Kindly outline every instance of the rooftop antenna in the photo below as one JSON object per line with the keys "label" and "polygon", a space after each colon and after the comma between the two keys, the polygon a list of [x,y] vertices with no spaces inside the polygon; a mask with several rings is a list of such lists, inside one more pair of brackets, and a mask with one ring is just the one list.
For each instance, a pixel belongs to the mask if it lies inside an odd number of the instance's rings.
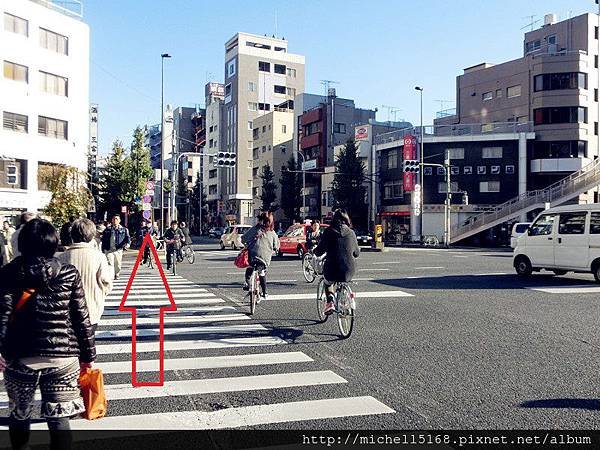
{"label": "rooftop antenna", "polygon": [[433,100],[440,103],[440,111],[442,111],[446,109],[445,106],[445,104],[450,103],[450,104],[455,102],[453,101],[446,100],[436,99],[438,100]]}
{"label": "rooftop antenna", "polygon": [[521,27],[521,30],[525,29],[528,27],[530,27],[530,31],[533,31],[533,27],[535,23],[541,22],[542,19],[539,19],[534,21],[533,19],[538,16],[534,15],[528,15],[530,16],[525,16],[521,19],[529,19],[530,21],[531,22],[525,25],[526,26]]}
{"label": "rooftop antenna", "polygon": [[393,116],[393,121],[397,121],[397,114],[403,110],[395,106],[385,105],[381,105],[382,107],[383,108],[387,110],[388,115],[387,118],[389,122],[390,120],[390,115]]}
{"label": "rooftop antenna", "polygon": [[329,80],[323,79],[325,80],[320,80],[320,82],[324,87],[325,97],[328,97],[330,86],[330,85],[335,84],[341,84],[338,82],[333,80]]}
{"label": "rooftop antenna", "polygon": [[276,8],[275,13],[275,37],[279,36],[278,35],[278,12]]}

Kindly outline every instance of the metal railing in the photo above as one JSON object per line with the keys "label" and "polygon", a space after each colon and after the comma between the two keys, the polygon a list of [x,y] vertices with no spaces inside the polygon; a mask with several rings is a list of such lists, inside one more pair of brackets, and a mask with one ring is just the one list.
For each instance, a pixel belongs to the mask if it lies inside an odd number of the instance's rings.
{"label": "metal railing", "polygon": [[81,19],[83,16],[83,6],[80,0],[30,0],[36,3],[53,10],[74,18]]}
{"label": "metal railing", "polygon": [[[502,122],[482,124],[458,124],[428,125],[423,127],[424,137],[451,136],[464,136],[483,135],[495,133],[512,133],[529,132],[533,130],[533,122],[527,122],[519,123],[514,122]],[[420,127],[416,126],[381,134],[375,137],[374,144],[379,145],[402,140],[405,136],[410,135],[420,136]]]}
{"label": "metal railing", "polygon": [[457,115],[456,114],[456,108],[449,108],[451,109],[446,109],[438,111],[436,114],[436,118],[438,119],[448,117]]}
{"label": "metal railing", "polygon": [[451,231],[452,240],[456,241],[469,235],[475,234],[473,230],[485,229],[487,225],[502,219],[507,219],[527,209],[534,209],[537,205],[542,206],[546,203],[554,203],[558,204],[595,186],[600,185],[600,158],[585,166],[580,170],[553,184],[544,189],[526,192],[496,207],[494,211],[473,216],[469,219],[469,223],[453,227]]}

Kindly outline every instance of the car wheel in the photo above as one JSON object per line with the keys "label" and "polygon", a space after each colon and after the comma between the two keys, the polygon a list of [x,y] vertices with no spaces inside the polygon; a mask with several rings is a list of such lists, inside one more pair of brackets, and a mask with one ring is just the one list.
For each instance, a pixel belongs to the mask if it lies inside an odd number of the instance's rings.
{"label": "car wheel", "polygon": [[593,273],[596,281],[600,283],[600,263],[596,263],[595,267],[593,269]]}
{"label": "car wheel", "polygon": [[556,269],[551,271],[553,272],[553,273],[558,276],[564,275],[568,272],[565,270],[560,270]]}
{"label": "car wheel", "polygon": [[515,259],[514,267],[518,275],[524,277],[532,275],[533,269],[530,260],[524,256],[520,256]]}

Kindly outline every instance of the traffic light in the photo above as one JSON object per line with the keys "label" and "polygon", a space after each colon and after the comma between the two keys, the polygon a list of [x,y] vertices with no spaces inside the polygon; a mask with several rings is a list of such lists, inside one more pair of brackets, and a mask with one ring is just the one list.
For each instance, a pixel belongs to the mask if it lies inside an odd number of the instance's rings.
{"label": "traffic light", "polygon": [[403,171],[409,173],[414,173],[419,172],[420,168],[419,161],[417,160],[404,160],[403,165]]}
{"label": "traffic light", "polygon": [[215,167],[232,167],[236,165],[236,154],[227,152],[218,152],[214,161]]}

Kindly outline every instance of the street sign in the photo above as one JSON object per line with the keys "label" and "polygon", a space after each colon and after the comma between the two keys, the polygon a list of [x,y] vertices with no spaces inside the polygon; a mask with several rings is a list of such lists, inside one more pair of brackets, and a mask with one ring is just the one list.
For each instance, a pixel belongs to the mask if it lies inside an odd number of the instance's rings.
{"label": "street sign", "polygon": [[127,213],[127,206],[122,206],[121,209],[121,213]]}
{"label": "street sign", "polygon": [[316,169],[317,165],[317,163],[316,159],[311,159],[313,160],[309,160],[302,163],[302,170],[309,170]]}
{"label": "street sign", "polygon": [[148,211],[152,209],[152,207],[150,203],[143,203],[142,206],[142,210],[144,211]]}
{"label": "street sign", "polygon": [[154,183],[151,181],[147,181],[145,186],[147,190],[152,190],[153,192],[155,185],[154,187]]}
{"label": "street sign", "polygon": [[415,184],[412,199],[414,215],[418,217],[419,216],[421,215],[421,206],[420,208],[421,200],[421,185],[419,184]]}
{"label": "street sign", "polygon": [[149,210],[144,210],[142,213],[144,219],[150,219],[151,217],[151,211]]}
{"label": "street sign", "polygon": [[150,195],[145,195],[143,198],[143,202],[146,203],[150,203],[152,200],[152,196]]}

